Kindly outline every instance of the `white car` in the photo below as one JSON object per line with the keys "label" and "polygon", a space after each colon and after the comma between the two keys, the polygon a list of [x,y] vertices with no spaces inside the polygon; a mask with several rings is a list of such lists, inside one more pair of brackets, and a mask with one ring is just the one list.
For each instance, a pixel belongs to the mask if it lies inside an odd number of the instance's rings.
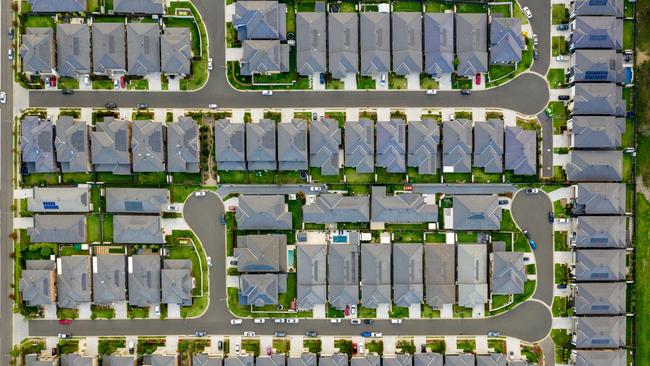
{"label": "white car", "polygon": [[241,325],[243,322],[243,320],[241,319],[231,319],[230,324],[233,325]]}
{"label": "white car", "polygon": [[285,319],[283,318],[276,318],[275,320],[274,318],[274,323],[279,324],[283,324],[285,323]]}
{"label": "white car", "polygon": [[84,75],[84,81],[85,85],[90,85],[90,80],[89,75]]}
{"label": "white car", "polygon": [[352,316],[356,315],[356,311],[357,309],[356,305],[352,305],[350,309],[350,315],[354,315]]}
{"label": "white car", "polygon": [[437,90],[433,89],[429,89],[427,90],[426,91],[426,95],[435,95],[437,94]]}
{"label": "white car", "polygon": [[235,350],[236,354],[239,354],[240,352],[240,344],[236,344],[235,346]]}
{"label": "white car", "polygon": [[341,323],[341,319],[339,318],[332,318],[331,320],[330,318],[330,323],[335,324]]}
{"label": "white car", "polygon": [[256,318],[255,320],[254,318],[254,323],[257,324],[261,324],[265,323],[265,319],[261,318]]}
{"label": "white car", "polygon": [[318,186],[311,186],[310,189],[310,191],[314,192],[318,192],[322,191],[322,187]]}
{"label": "white car", "polygon": [[523,10],[525,14],[528,19],[532,18],[533,15],[532,14],[531,9],[530,11],[529,7],[525,7],[521,10]]}
{"label": "white car", "polygon": [[384,335],[380,332],[372,332],[371,335],[371,337],[375,338],[379,338],[383,336]]}
{"label": "white car", "polygon": [[203,197],[207,194],[206,193],[205,191],[198,191],[196,192],[195,193],[195,197]]}
{"label": "white car", "polygon": [[114,89],[117,90],[119,89],[119,82],[116,78],[113,83]]}
{"label": "white car", "polygon": [[155,306],[155,307],[154,311],[156,316],[160,316],[161,312],[160,311],[160,306]]}
{"label": "white car", "polygon": [[8,58],[11,60],[13,60],[13,49],[9,49],[8,52]]}
{"label": "white car", "polygon": [[274,93],[270,90],[263,90],[262,93],[263,96],[270,96]]}
{"label": "white car", "polygon": [[358,346],[358,353],[360,354],[364,354],[365,352],[364,345],[363,343],[359,343]]}
{"label": "white car", "polygon": [[537,46],[539,44],[539,40],[537,34],[532,34],[532,37],[534,45]]}
{"label": "white car", "polygon": [[6,104],[6,93],[4,92],[0,92],[0,103],[4,104],[5,102]]}
{"label": "white car", "polygon": [[287,323],[292,324],[297,324],[299,321],[299,319],[295,318],[290,318],[286,320]]}
{"label": "white car", "polygon": [[217,104],[213,103],[212,103],[208,105],[208,108],[211,109],[216,109],[218,108]]}
{"label": "white car", "polygon": [[357,318],[354,318],[350,320],[350,323],[353,325],[359,325],[361,324],[361,320]]}
{"label": "white car", "polygon": [[556,61],[560,61],[561,62],[566,60],[566,57],[563,55],[560,55],[556,56]]}
{"label": "white car", "polygon": [[212,268],[213,264],[212,265],[212,260],[210,256],[208,256],[207,258],[206,256],[206,260],[208,268]]}
{"label": "white car", "polygon": [[71,338],[71,334],[69,333],[58,333],[58,338],[61,339],[67,339]]}
{"label": "white car", "polygon": [[391,323],[394,324],[400,324],[402,323],[402,319],[391,319]]}
{"label": "white car", "polygon": [[380,84],[381,86],[385,86],[386,84],[386,74],[382,74],[380,80]]}
{"label": "white car", "polygon": [[176,205],[168,205],[167,207],[167,211],[173,212],[177,212],[179,209],[180,208]]}
{"label": "white car", "polygon": [[249,337],[253,337],[255,336],[255,332],[251,331],[245,331],[243,334],[244,336]]}
{"label": "white car", "polygon": [[209,71],[212,71],[213,69],[213,60],[212,58],[208,58],[208,62],[207,67]]}

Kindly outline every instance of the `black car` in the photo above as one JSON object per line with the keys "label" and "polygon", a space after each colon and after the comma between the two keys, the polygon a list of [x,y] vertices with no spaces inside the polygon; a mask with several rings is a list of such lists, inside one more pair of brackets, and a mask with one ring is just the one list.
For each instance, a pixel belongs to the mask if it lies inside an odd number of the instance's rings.
{"label": "black car", "polygon": [[287,333],[283,331],[278,331],[274,333],[275,337],[286,337],[287,335]]}
{"label": "black car", "polygon": [[530,236],[529,232],[527,230],[523,230],[523,234],[524,234],[526,238],[530,240],[531,237]]}
{"label": "black car", "polygon": [[499,200],[498,203],[498,205],[506,205],[508,204],[508,200]]}
{"label": "black car", "polygon": [[138,109],[147,109],[148,107],[149,106],[145,103],[139,103],[137,106]]}
{"label": "black car", "polygon": [[559,95],[557,100],[564,101],[570,100],[570,95]]}
{"label": "black car", "polygon": [[427,352],[426,347],[427,347],[426,343],[422,344],[421,345],[421,353],[425,353]]}
{"label": "black car", "polygon": [[539,54],[538,50],[535,49],[533,52],[533,59],[536,60],[539,58]]}
{"label": "black car", "polygon": [[310,337],[316,337],[318,336],[317,332],[313,331],[307,331],[305,334],[305,336]]}
{"label": "black car", "polygon": [[196,331],[195,334],[196,337],[204,337],[208,334],[204,331]]}
{"label": "black car", "polygon": [[114,102],[107,102],[105,105],[106,108],[109,109],[113,109],[117,108],[117,104]]}
{"label": "black car", "polygon": [[373,324],[374,321],[371,319],[365,319],[364,322],[364,324]]}
{"label": "black car", "polygon": [[65,95],[70,95],[74,93],[74,90],[65,88],[66,89],[62,89],[62,93]]}
{"label": "black car", "polygon": [[557,287],[559,289],[565,289],[567,288],[567,284],[558,284]]}
{"label": "black car", "polygon": [[11,27],[9,29],[8,36],[9,34],[9,39],[12,40],[14,39],[14,29],[15,28]]}
{"label": "black car", "polygon": [[556,30],[562,31],[563,30],[568,30],[569,28],[569,24],[561,24],[556,26]]}
{"label": "black car", "polygon": [[461,92],[462,95],[470,95],[471,93],[472,92],[468,89],[462,89]]}
{"label": "black car", "polygon": [[553,223],[554,221],[554,214],[552,211],[548,213],[548,219],[550,223]]}

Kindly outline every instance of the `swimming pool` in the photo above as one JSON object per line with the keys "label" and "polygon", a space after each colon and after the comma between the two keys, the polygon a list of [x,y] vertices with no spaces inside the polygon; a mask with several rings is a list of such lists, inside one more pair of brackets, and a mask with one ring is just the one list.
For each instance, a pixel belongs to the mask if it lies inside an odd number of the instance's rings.
{"label": "swimming pool", "polygon": [[333,235],[332,238],[333,243],[347,243],[348,241],[348,236],[346,235]]}
{"label": "swimming pool", "polygon": [[295,265],[295,260],[294,262],[295,255],[295,251],[294,249],[290,249],[287,254],[288,262],[289,266],[292,267]]}

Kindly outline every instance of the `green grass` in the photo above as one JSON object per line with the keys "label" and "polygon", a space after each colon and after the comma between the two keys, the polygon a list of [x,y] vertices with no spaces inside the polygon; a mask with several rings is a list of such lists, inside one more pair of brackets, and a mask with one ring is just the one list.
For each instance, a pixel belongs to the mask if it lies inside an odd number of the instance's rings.
{"label": "green grass", "polygon": [[552,24],[556,25],[557,24],[565,24],[569,23],[569,11],[567,7],[563,4],[553,4],[552,7]]}
{"label": "green grass", "polygon": [[494,81],[506,77],[516,71],[515,66],[513,65],[490,65],[488,68],[488,77],[490,81]]}
{"label": "green grass", "polygon": [[432,352],[439,353],[445,353],[446,345],[446,344],[444,339],[428,339],[426,345],[427,343],[427,350]]}
{"label": "green grass", "polygon": [[127,312],[129,320],[130,319],[144,319],[148,318],[149,314],[149,309],[147,308],[133,307],[129,306]]}
{"label": "green grass", "polygon": [[476,348],[476,344],[475,340],[471,339],[462,339],[464,340],[459,340],[457,343],[457,348],[462,351],[466,353],[470,353],[474,351]]}
{"label": "green grass", "polygon": [[91,319],[113,319],[115,316],[115,312],[113,308],[108,307],[104,307],[92,306],[91,311]]}
{"label": "green grass", "polygon": [[357,183],[364,183],[366,184],[374,182],[374,174],[370,173],[357,173],[355,168],[345,168],[344,173],[346,177],[348,183],[354,184]]}
{"label": "green grass", "polygon": [[552,312],[554,317],[568,317],[573,315],[573,310],[570,305],[568,297],[562,297],[556,296],[553,301],[552,308]]}
{"label": "green grass", "polygon": [[471,173],[443,173],[443,178],[445,183],[471,183]]}
{"label": "green grass", "polygon": [[117,349],[126,347],[126,340],[122,337],[117,338],[100,338],[98,341],[98,354],[103,355],[107,354],[109,355],[114,353]]}
{"label": "green grass", "polygon": [[474,181],[477,183],[502,183],[502,174],[496,173],[485,173],[484,168],[476,168],[472,168],[472,173],[474,176]]}
{"label": "green grass", "polygon": [[440,0],[425,0],[424,2],[425,8],[425,12],[430,13],[442,13],[448,10],[453,10],[453,4]]}
{"label": "green grass", "polygon": [[562,101],[554,101],[549,103],[547,107],[552,109],[553,114],[552,119],[554,131],[555,134],[559,134],[566,129],[568,117],[569,117],[569,112]]}
{"label": "green grass", "polygon": [[453,316],[456,318],[471,318],[472,316],[472,309],[470,308],[463,307],[459,305],[454,304],[453,307]]}
{"label": "green grass", "polygon": [[138,354],[152,354],[159,347],[165,346],[165,339],[163,336],[162,338],[138,337],[137,343],[136,350]]}
{"label": "green grass", "polygon": [[148,90],[148,80],[144,79],[132,79],[134,80],[129,80],[127,84],[127,89],[130,90]]}
{"label": "green grass", "polygon": [[60,319],[74,319],[78,318],[79,314],[78,310],[76,309],[57,308],[57,318]]}
{"label": "green grass", "polygon": [[34,173],[23,177],[23,186],[31,187],[32,186],[50,185],[54,185],[58,184],[58,175],[49,173]]}
{"label": "green grass", "polygon": [[101,205],[101,195],[100,197],[101,192],[99,187],[94,185],[91,189],[91,202],[93,206],[93,211],[97,212],[98,211],[102,208]]}
{"label": "green grass", "polygon": [[397,1],[393,2],[393,12],[421,12],[422,10],[422,4],[420,1],[416,1],[400,0],[402,1]]}
{"label": "green grass", "polygon": [[634,21],[630,20],[625,20],[623,26],[623,48],[626,50],[630,50],[634,48]]}
{"label": "green grass", "polygon": [[[533,58],[533,45],[532,40],[526,38],[527,45],[527,49],[522,51],[522,59],[517,65],[516,69],[505,76],[501,76],[501,78],[497,78],[492,74],[489,75],[489,81],[487,81],[486,86],[491,87],[500,85],[510,80],[521,73],[528,70],[532,66]],[[494,67],[490,66],[489,72],[498,70],[498,72],[502,74],[508,71],[508,66],[496,66]],[[519,7],[515,2],[514,6],[518,9]],[[509,68],[512,70],[512,67]]]}
{"label": "green grass", "polygon": [[357,89],[362,90],[369,90],[376,89],[376,82],[373,78],[369,76],[365,76],[357,75]]}
{"label": "green grass", "polygon": [[408,86],[407,83],[406,77],[397,75],[393,73],[390,73],[388,77],[388,81],[389,89],[407,89]]}
{"label": "green grass", "polygon": [[87,241],[91,243],[98,242],[100,241],[100,219],[99,215],[94,214],[87,216]]}
{"label": "green grass", "polygon": [[321,347],[321,342],[320,340],[312,339],[307,339],[303,341],[303,347],[307,349],[310,353],[320,354],[322,348]]}
{"label": "green grass", "polygon": [[486,6],[481,4],[465,3],[457,3],[456,6],[456,12],[459,13],[483,13],[487,12],[487,8]]}
{"label": "green grass", "polygon": [[554,234],[554,250],[557,251],[568,251],[569,247],[567,239],[567,232],[561,231],[555,231]]}
{"label": "green grass", "polygon": [[179,203],[184,202],[187,197],[195,191],[201,188],[199,185],[172,185],[170,188],[170,201],[174,203]]}
{"label": "green grass", "polygon": [[54,28],[56,24],[54,18],[50,16],[42,15],[28,15],[22,24],[24,24],[25,28],[37,27]]}
{"label": "green grass", "polygon": [[97,90],[112,90],[113,88],[113,81],[109,80],[93,80],[92,83],[92,89]]}
{"label": "green grass", "polygon": [[547,75],[547,79],[552,89],[557,89],[564,88],[568,87],[567,80],[565,73],[563,69],[550,69]]}
{"label": "green grass", "polygon": [[320,182],[325,183],[337,183],[342,182],[343,178],[342,174],[340,173],[337,175],[323,175],[321,174],[321,170],[322,169],[313,167],[309,169],[309,173],[312,177],[312,181],[316,183]]}
{"label": "green grass", "polygon": [[[645,280],[641,281],[637,280],[633,286],[636,291],[635,308],[630,310],[636,314],[636,338],[635,342],[637,353],[637,365],[646,364],[650,363],[650,281]],[[637,196],[637,213],[636,221],[637,227],[635,273],[637,279],[647,279],[650,275],[650,211],[650,203],[640,192]]]}
{"label": "green grass", "polygon": [[568,282],[569,270],[566,264],[555,264],[554,266],[555,280],[555,284],[567,284]]}
{"label": "green grass", "polygon": [[64,340],[59,340],[58,345],[58,349],[60,354],[66,354],[77,353],[79,350],[79,340],[71,339],[68,339]]}
{"label": "green grass", "polygon": [[111,214],[105,214],[103,215],[102,236],[103,234],[102,241],[105,242],[109,242],[109,243],[113,241],[113,215]]}
{"label": "green grass", "polygon": [[420,73],[420,88],[423,89],[439,89],[439,85],[438,81],[433,79],[426,74],[422,73],[421,75]]}
{"label": "green grass", "polygon": [[367,352],[372,353],[377,353],[378,355],[382,355],[383,353],[383,341],[379,341],[373,340],[365,343],[366,349]]}
{"label": "green grass", "polygon": [[79,89],[79,80],[75,78],[67,77],[60,77],[57,81],[57,88],[60,89]]}
{"label": "green grass", "polygon": [[506,4],[499,4],[497,5],[490,5],[490,12],[492,15],[499,14],[503,17],[511,17],[510,5]]}
{"label": "green grass", "polygon": [[567,330],[555,329],[551,329],[551,338],[555,346],[555,362],[562,364],[567,364],[570,357],[571,350],[574,348],[571,342],[571,335],[567,334]]}
{"label": "green grass", "polygon": [[565,55],[569,53],[568,49],[568,45],[565,37],[561,36],[553,36],[552,39],[552,56]]}
{"label": "green grass", "polygon": [[198,27],[193,19],[185,18],[179,18],[165,17],[164,20],[167,27],[174,28],[187,28],[190,30],[193,55],[197,56],[201,56],[201,41]]}
{"label": "green grass", "polygon": [[376,318],[376,309],[367,308],[362,306],[358,306],[358,313],[357,313],[359,318]]}

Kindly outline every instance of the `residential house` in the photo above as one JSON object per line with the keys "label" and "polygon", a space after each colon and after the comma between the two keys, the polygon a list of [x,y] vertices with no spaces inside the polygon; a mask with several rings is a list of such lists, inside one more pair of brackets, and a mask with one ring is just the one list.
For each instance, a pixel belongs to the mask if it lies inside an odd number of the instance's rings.
{"label": "residential house", "polygon": [[576,83],[571,89],[572,101],[569,106],[574,116],[582,115],[597,116],[611,116],[624,117],[626,112],[626,105],[623,99],[623,91],[621,86],[613,83]]}
{"label": "residential house", "polygon": [[200,159],[199,152],[200,148],[199,131],[198,125],[192,118],[180,116],[177,123],[167,123],[167,172],[174,173],[200,173]]}
{"label": "residential house", "polygon": [[222,119],[215,122],[215,157],[218,170],[238,170],[236,171],[246,170],[245,145],[245,131],[246,125],[243,123],[232,123],[226,119]]}
{"label": "residential house", "polygon": [[239,204],[236,210],[237,225],[239,230],[292,230],[292,215],[289,211],[282,195],[244,195],[239,197]]}
{"label": "residential house", "polygon": [[276,149],[276,122],[268,119],[263,119],[256,123],[246,123],[246,154],[248,170],[277,170]]}
{"label": "residential house", "polygon": [[477,366],[506,366],[507,362],[507,357],[502,353],[493,352],[487,355],[476,355]]}
{"label": "residential house", "polygon": [[261,306],[278,304],[279,282],[277,274],[265,273],[267,274],[246,274],[239,276],[239,282],[238,299],[240,305],[247,305],[261,307]]}
{"label": "residential house", "polygon": [[114,0],[113,9],[113,13],[141,14],[164,14],[164,0]]}
{"label": "residential house", "polygon": [[119,254],[101,254],[92,257],[93,281],[93,303],[101,305],[110,305],[117,302],[121,302],[126,300],[126,256]]}
{"label": "residential house", "polygon": [[26,260],[25,269],[22,270],[22,275],[19,288],[22,296],[22,300],[25,305],[31,307],[40,306],[44,306],[52,304],[56,301],[57,296],[56,291],[56,262],[52,260]]}
{"label": "residential house", "polygon": [[580,0],[572,0],[570,10],[570,15],[572,18],[576,16],[613,16],[621,18],[624,16],[624,0],[604,0],[600,1]]}
{"label": "residential house", "polygon": [[200,353],[192,355],[192,366],[223,366],[223,356],[216,357],[218,356],[212,356],[206,353]]}
{"label": "residential house", "polygon": [[516,175],[537,175],[537,131],[533,130],[525,130],[520,127],[513,126],[509,126],[505,128],[505,169],[512,171]]}
{"label": "residential house", "polygon": [[576,315],[621,315],[626,313],[626,291],[627,285],[623,282],[615,282],[611,283],[579,283],[572,287],[573,292],[572,296]]}
{"label": "residential house", "polygon": [[59,76],[76,78],[83,74],[90,74],[90,29],[88,24],[66,24],[57,24],[56,36],[57,42],[57,69]]}
{"label": "residential house", "polygon": [[362,119],[357,122],[347,122],[345,132],[345,166],[355,168],[357,173],[374,173],[374,154],[375,148],[374,143],[375,133],[373,120]]}
{"label": "residential house", "polygon": [[381,366],[381,362],[382,358],[380,357],[381,356],[368,354],[362,357],[360,356],[355,356],[350,359],[350,365],[353,366]]}
{"label": "residential house", "polygon": [[575,49],[614,49],[619,50],[623,48],[623,20],[615,17],[601,16],[577,16],[571,22],[571,35],[569,41],[569,48],[571,51]]}
{"label": "residential house", "polygon": [[165,157],[163,133],[163,124],[159,122],[155,122],[148,120],[136,120],[132,121],[131,140],[133,167],[133,172],[160,172],[165,171]]}
{"label": "residential house", "polygon": [[402,353],[394,355],[387,355],[383,357],[383,366],[413,366],[413,355],[405,353]]}
{"label": "residential house", "polygon": [[126,72],[126,60],[125,27],[123,22],[115,23],[108,23],[94,22],[92,28],[92,61],[93,73],[96,74],[111,76],[117,74],[122,74]]}
{"label": "residential house", "polygon": [[422,14],[418,12],[393,12],[391,15],[392,28],[391,32],[392,38],[392,54],[393,58],[392,65],[392,69],[395,74],[399,75],[420,74],[423,70],[422,60],[423,60],[422,46],[423,42],[422,33]]}
{"label": "residential house", "polygon": [[143,355],[143,366],[177,366],[179,363],[179,354],[173,354],[155,353],[150,355]]}
{"label": "residential house", "polygon": [[426,223],[437,222],[439,214],[438,207],[434,202],[433,197],[414,193],[406,193],[386,195],[386,187],[382,186],[372,186],[371,216],[371,220],[374,225],[382,226],[386,223],[395,223],[399,224],[414,223]]}
{"label": "residential house", "polygon": [[424,119],[426,120],[409,122],[408,127],[408,143],[407,166],[419,169],[417,174],[436,174],[440,166],[440,156],[439,152],[440,138],[440,130],[437,121],[432,119]]}
{"label": "residential house", "polygon": [[568,181],[585,182],[613,182],[622,180],[623,158],[621,151],[595,151],[573,150],[570,155],[570,159],[565,168]]}
{"label": "residential house", "polygon": [[349,306],[356,305],[359,303],[359,246],[352,244],[330,244],[328,250],[328,301],[330,305],[337,309],[342,310]]}
{"label": "residential house", "polygon": [[442,309],[443,304],[452,304],[456,303],[456,280],[455,282],[456,250],[455,245],[443,244],[428,244],[424,246],[425,270],[425,274],[424,278],[426,290],[426,300],[427,304],[435,309]]}
{"label": "residential house", "polygon": [[42,354],[28,354],[24,356],[24,362],[25,366],[59,366],[59,360],[58,356],[52,356],[48,354],[40,353]]}
{"label": "residential house", "polygon": [[286,4],[275,1],[252,1],[248,0],[235,2],[235,13],[232,19],[233,26],[236,28],[239,41],[252,40],[286,40],[286,15],[287,11]]}
{"label": "residential house", "polygon": [[480,73],[485,73],[488,71],[487,28],[488,19],[487,14],[481,13],[455,13],[456,52],[459,61],[456,73],[461,76],[472,77]]}
{"label": "residential house", "polygon": [[347,223],[370,222],[370,213],[369,196],[365,195],[359,196],[344,196],[339,193],[325,193],[308,200],[306,205],[303,206],[303,222],[308,223],[329,224],[341,222]]}
{"label": "residential house", "polygon": [[308,166],[307,129],[308,129],[306,121],[299,119],[294,119],[290,122],[285,122],[277,124],[278,154],[278,169],[281,171],[288,171],[307,170]]}
{"label": "residential house", "polygon": [[316,354],[303,352],[298,356],[290,355],[287,362],[289,366],[316,366],[318,358]]}
{"label": "residential house", "polygon": [[622,142],[622,135],[625,131],[626,127],[626,123],[625,118],[610,116],[575,116],[567,122],[567,127],[569,132],[570,146],[574,149],[616,149],[620,147]]}
{"label": "residential house", "polygon": [[390,22],[390,14],[377,12],[360,12],[360,41],[361,63],[361,75],[366,76],[376,76],[376,75],[390,72],[391,68]]}
{"label": "residential house", "polygon": [[589,282],[622,281],[626,279],[627,270],[626,267],[626,251],[622,249],[579,249],[574,252],[575,269],[574,267],[573,272],[576,281],[585,282]]}
{"label": "residential house", "polygon": [[522,51],[526,49],[526,44],[522,30],[522,20],[519,18],[504,18],[492,16],[490,24],[490,64],[516,64],[522,61]]}
{"label": "residential house", "polygon": [[472,121],[465,119],[456,119],[458,120],[446,121],[443,124],[443,153],[442,157],[443,165],[443,173],[471,173],[472,143]]}
{"label": "residential house", "polygon": [[524,294],[524,286],[527,279],[527,275],[524,263],[524,252],[514,252],[496,251],[491,254],[492,260],[491,290],[492,294]]}
{"label": "residential house", "polygon": [[71,353],[67,354],[61,354],[60,361],[61,366],[95,366],[98,364],[97,358],[93,356],[86,356],[76,353]]}
{"label": "residential house", "polygon": [[28,229],[28,234],[32,243],[71,243],[73,244],[86,242],[86,217],[83,215],[62,215],[52,214],[46,215],[36,214],[34,217],[34,226]]}
{"label": "residential house", "polygon": [[28,0],[30,7],[30,11],[36,13],[79,13],[87,11],[87,4],[86,0]]}
{"label": "residential house", "polygon": [[243,42],[243,49],[242,58],[240,61],[240,74],[246,76],[251,76],[255,74],[270,74],[286,72],[290,72],[290,46],[286,44],[281,44],[279,40],[247,40]]}
{"label": "residential house", "polygon": [[106,206],[106,212],[113,213],[150,214],[158,214],[166,209],[169,204],[169,190],[165,188],[105,188]]}
{"label": "residential house", "polygon": [[26,27],[26,33],[21,36],[20,56],[22,61],[21,63],[23,72],[29,75],[34,74],[53,74],[55,67],[55,56],[54,33],[54,29],[47,27]]}
{"label": "residential house", "polygon": [[359,18],[358,13],[345,13],[340,12],[328,14],[328,60],[329,71],[334,79],[340,79],[344,78],[349,74],[355,74],[359,72]]}
{"label": "residential house", "polygon": [[148,307],[152,305],[157,305],[160,303],[161,291],[161,260],[159,255],[147,254],[139,254],[128,257],[128,279],[129,305],[140,307]]}
{"label": "residential house", "polygon": [[167,75],[175,75],[186,76],[191,74],[191,61],[193,57],[192,42],[190,28],[186,27],[167,27],[160,37],[161,61],[161,71]]}
{"label": "residential house", "polygon": [[96,123],[95,131],[91,131],[90,135],[91,143],[91,161],[94,166],[94,170],[98,172],[109,172],[119,175],[126,175],[131,174],[130,135],[129,121],[121,120],[117,120],[112,117],[105,117],[103,121]]}
{"label": "residential house", "polygon": [[131,215],[115,215],[113,218],[113,242],[124,244],[160,244],[164,243],[162,224],[161,216]]}
{"label": "residential house", "polygon": [[439,353],[429,352],[423,353],[417,353],[413,355],[414,366],[443,366],[443,355]]}
{"label": "residential house", "polygon": [[[128,71],[129,75],[141,76],[145,77],[151,74],[159,73],[161,70],[160,35],[160,31],[158,23],[127,23],[127,49]],[[122,0],[124,3],[128,0]]]}
{"label": "residential house", "polygon": [[474,148],[473,155],[474,167],[483,168],[485,173],[503,173],[504,137],[504,124],[503,120],[495,119],[491,119],[486,122],[476,122],[474,126]]}
{"label": "residential house", "polygon": [[576,215],[620,215],[626,213],[626,191],[625,184],[621,183],[580,183],[575,186],[575,199],[572,205],[572,212]]}
{"label": "residential house", "polygon": [[377,122],[376,133],[377,142],[376,155],[376,167],[385,169],[389,173],[406,173],[406,167],[405,155],[406,151],[406,126],[404,120],[400,119],[392,119],[389,121],[381,121]]}
{"label": "residential house", "polygon": [[391,287],[391,244],[361,244],[361,285],[362,305],[367,308],[377,309],[381,305],[388,305],[392,304]]}
{"label": "residential house", "polygon": [[628,351],[624,349],[619,349],[617,350],[579,350],[573,351],[571,356],[574,361],[575,366],[623,366],[628,365],[627,356]]}
{"label": "residential house", "polygon": [[326,13],[322,12],[296,12],[296,19],[297,63],[297,70],[300,75],[307,76],[311,76],[318,73],[326,73],[327,69],[326,54],[327,56],[326,27]]}
{"label": "residential house", "polygon": [[311,310],[316,306],[324,306],[327,302],[326,288],[327,286],[326,262],[327,258],[327,244],[298,244],[296,247],[297,269],[297,310]]}
{"label": "residential house", "polygon": [[473,231],[488,230],[499,230],[502,216],[502,210],[498,203],[498,197],[490,195],[455,195],[453,198],[453,230],[469,230]]}
{"label": "residential house", "polygon": [[625,80],[625,71],[623,67],[623,54],[619,53],[612,49],[581,49],[576,51],[570,56],[569,83],[582,82],[600,82],[623,83]]}
{"label": "residential house", "polygon": [[237,271],[243,273],[284,272],[287,270],[286,253],[287,240],[286,235],[276,234],[266,234],[264,235],[249,235],[237,237],[237,245],[234,249],[234,256],[237,260]]}
{"label": "residential house", "polygon": [[192,261],[188,259],[165,259],[163,262],[163,268],[161,271],[161,302],[167,304],[177,304],[183,306],[192,306],[192,291],[193,287],[192,270]]}
{"label": "residential house", "polygon": [[224,359],[224,366],[253,366],[255,365],[254,360],[254,356],[252,355],[247,355],[245,356],[239,355],[235,357],[228,357]]}
{"label": "residential house", "polygon": [[76,255],[72,256],[64,256],[57,258],[57,278],[56,282],[57,288],[57,305],[61,308],[66,308],[75,309],[83,303],[87,303],[91,301],[91,280],[90,257],[85,255]]}
{"label": "residential house", "polygon": [[626,344],[626,316],[613,316],[611,317],[580,317],[574,318],[574,335],[572,341],[577,349],[591,349],[614,348],[624,347]]}
{"label": "residential house", "polygon": [[102,366],[132,366],[136,364],[136,355],[127,355],[116,353],[109,355],[102,355]]}
{"label": "residential house", "polygon": [[56,124],[56,136],[54,142],[57,162],[60,164],[60,168],[63,173],[71,173],[76,172],[81,173],[85,173],[89,171],[89,151],[88,128],[86,121],[74,120],[72,116],[60,116]]}
{"label": "residential house", "polygon": [[91,210],[89,199],[90,194],[88,185],[81,185],[76,187],[32,187],[32,196],[27,198],[27,208],[29,212],[58,212],[75,213],[88,212]]}
{"label": "residential house", "polygon": [[445,366],[475,366],[475,358],[476,356],[472,353],[463,353],[459,354],[445,354]]}
{"label": "residential house", "polygon": [[424,55],[425,65],[424,72],[434,77],[451,74],[454,70],[454,60],[455,56],[454,51],[454,13],[424,13]]}
{"label": "residential house", "polygon": [[286,366],[286,355],[283,353],[275,353],[265,356],[261,356],[256,358],[255,363],[256,366]]}
{"label": "residential house", "polygon": [[347,354],[339,353],[335,353],[327,356],[321,356],[319,360],[319,366],[348,366],[349,362]]}
{"label": "residential house", "polygon": [[627,228],[627,220],[625,216],[579,216],[572,219],[572,236],[571,238],[572,244],[578,248],[626,248],[628,235]]}
{"label": "residential house", "polygon": [[488,297],[487,275],[488,271],[487,264],[487,248],[485,244],[463,244],[457,246],[458,252],[457,257],[458,261],[457,265],[458,281],[458,305],[469,308],[487,303]]}
{"label": "residential house", "polygon": [[28,173],[53,173],[57,171],[57,167],[55,163],[54,140],[54,130],[52,122],[44,120],[36,116],[24,116],[20,124],[21,137],[20,141],[21,155],[21,163],[26,166]]}
{"label": "residential house", "polygon": [[[311,168],[320,168],[320,175],[338,175],[341,164],[339,157],[340,146],[342,141],[341,136],[341,130],[338,125],[338,121],[333,119],[326,118],[309,122],[309,163]],[[335,15],[340,13],[331,13]]]}
{"label": "residential house", "polygon": [[392,249],[393,262],[392,273],[392,277],[394,300],[395,306],[406,307],[413,305],[418,305],[422,303],[424,299],[423,278],[423,256],[424,248],[422,244],[410,244],[393,244]]}

